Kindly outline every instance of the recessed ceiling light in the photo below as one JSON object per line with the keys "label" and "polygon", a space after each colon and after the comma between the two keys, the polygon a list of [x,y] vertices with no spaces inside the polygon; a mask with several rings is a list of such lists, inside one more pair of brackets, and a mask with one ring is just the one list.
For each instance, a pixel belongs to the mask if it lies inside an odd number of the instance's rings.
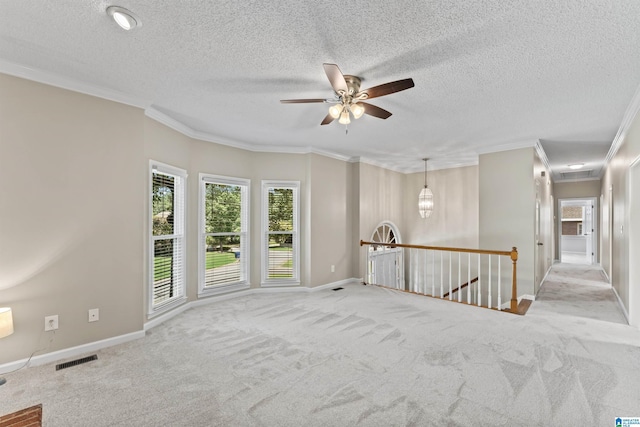
{"label": "recessed ceiling light", "polygon": [[569,164],[568,167],[573,170],[580,169],[583,167],[584,167],[584,163],[578,163],[574,164]]}
{"label": "recessed ceiling light", "polygon": [[127,31],[142,25],[141,21],[135,14],[128,10],[118,6],[111,6],[106,9],[107,14],[111,16],[118,25],[122,28]]}

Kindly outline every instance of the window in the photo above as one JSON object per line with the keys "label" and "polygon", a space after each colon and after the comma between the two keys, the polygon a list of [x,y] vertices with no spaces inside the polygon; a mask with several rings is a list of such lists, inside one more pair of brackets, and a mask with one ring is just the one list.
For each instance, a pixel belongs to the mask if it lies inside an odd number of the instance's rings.
{"label": "window", "polygon": [[299,284],[299,224],[298,219],[299,191],[299,182],[284,181],[286,182],[263,181],[262,186],[263,255],[262,270],[262,284],[266,286],[273,285],[294,285]]}
{"label": "window", "polygon": [[151,228],[150,251],[152,255],[150,258],[149,315],[161,309],[167,308],[185,300],[185,205],[186,171],[156,162],[151,162],[150,197],[150,218]]}
{"label": "window", "polygon": [[582,222],[578,222],[577,225],[577,229],[576,234],[579,235],[583,235],[583,224]]}
{"label": "window", "polygon": [[199,257],[199,294],[212,294],[234,290],[249,288],[248,276],[249,256],[248,244],[249,180],[201,174],[200,179],[200,232]]}

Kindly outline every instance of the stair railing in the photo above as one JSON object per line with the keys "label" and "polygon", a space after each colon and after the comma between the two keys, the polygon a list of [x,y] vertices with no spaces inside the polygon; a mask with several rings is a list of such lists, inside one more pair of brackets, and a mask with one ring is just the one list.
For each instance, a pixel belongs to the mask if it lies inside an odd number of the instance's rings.
{"label": "stair railing", "polygon": [[[517,268],[518,252],[514,246],[511,251],[503,251],[390,243],[369,242],[360,240],[360,246],[366,246],[366,268],[364,280],[365,284],[372,284],[404,291],[481,307],[518,313],[517,288]],[[512,268],[508,269],[508,262],[501,262],[506,257],[512,261]],[[510,290],[508,284],[510,278],[511,283]]]}

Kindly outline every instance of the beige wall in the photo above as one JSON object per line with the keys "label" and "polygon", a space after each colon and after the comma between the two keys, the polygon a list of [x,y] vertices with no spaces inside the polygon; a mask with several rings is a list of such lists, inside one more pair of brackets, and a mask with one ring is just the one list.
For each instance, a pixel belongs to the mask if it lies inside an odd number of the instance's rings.
{"label": "beige wall", "polygon": [[[359,215],[357,221],[357,228],[359,232],[356,241],[362,240],[369,241],[375,228],[383,221],[389,221],[396,225],[403,240],[405,231],[404,222],[404,193],[405,175],[401,173],[364,163],[358,163],[358,195]],[[367,250],[363,247],[356,253],[359,267],[357,271],[359,277],[364,277],[364,258]]]}
{"label": "beige wall", "polygon": [[[42,336],[45,315],[58,314],[60,325],[51,346],[38,354],[69,348],[142,330],[147,311],[148,215],[149,159],[187,170],[187,295],[189,300],[197,299],[197,267],[199,172],[251,179],[251,256],[250,279],[252,287],[260,287],[261,183],[263,179],[300,181],[301,211],[301,277],[303,286],[316,286],[353,277],[351,258],[353,251],[353,190],[351,183],[353,164],[317,155],[258,153],[191,139],[145,116],[140,109],[0,74],[0,180],[2,187],[0,233],[0,305],[13,308],[15,333],[0,341],[0,365],[27,357],[32,351],[46,347],[48,335]],[[89,324],[87,310],[100,308],[100,321]],[[330,265],[336,265],[336,272],[330,273]]]}
{"label": "beige wall", "polygon": [[483,249],[496,250],[510,250],[514,245],[518,250],[518,295],[535,295],[534,280],[534,238],[535,186],[532,172],[534,168],[534,149],[529,147],[520,149],[480,155],[479,160],[479,244]]}
{"label": "beige wall", "polygon": [[479,205],[478,166],[465,167],[431,171],[427,173],[428,185],[434,195],[434,211],[428,219],[421,218],[418,209],[418,196],[424,185],[424,173],[416,173],[407,175],[404,187],[405,227],[403,236],[406,242],[414,244],[451,247],[478,248],[479,228]]}
{"label": "beige wall", "polygon": [[[141,330],[143,323],[143,219],[144,181],[147,168],[143,151],[143,111],[120,104],[0,74],[0,263],[0,305],[13,307],[15,334],[0,340],[0,363],[26,358],[34,350],[44,348],[49,352]],[[45,315],[59,315],[59,329],[49,347],[49,336],[42,336]],[[88,309],[100,308],[100,322],[88,323]]]}
{"label": "beige wall", "polygon": [[[311,286],[321,285],[352,277],[352,247],[357,245],[357,241],[353,239],[351,228],[351,219],[353,206],[356,202],[350,197],[352,164],[322,156],[311,154],[309,158],[310,162],[310,198],[309,221],[310,227],[308,241],[310,245],[309,252],[310,257],[313,261],[308,270],[310,277],[307,282]],[[333,264],[335,271],[330,272]]]}
{"label": "beige wall", "polygon": [[[603,176],[601,188],[603,212],[601,248],[603,248],[601,262],[611,279],[612,284],[631,318],[632,322],[635,326],[640,326],[640,313],[633,311],[634,305],[631,300],[637,301],[640,296],[640,284],[636,281],[630,283],[629,274],[630,264],[638,261],[629,259],[629,229],[630,221],[637,222],[638,218],[630,219],[629,214],[629,202],[630,198],[628,184],[630,166],[640,155],[640,117],[636,116],[627,132],[621,147],[608,165]],[[609,255],[609,247],[611,243],[613,253],[611,258]],[[610,204],[612,206],[613,218],[609,217]]]}

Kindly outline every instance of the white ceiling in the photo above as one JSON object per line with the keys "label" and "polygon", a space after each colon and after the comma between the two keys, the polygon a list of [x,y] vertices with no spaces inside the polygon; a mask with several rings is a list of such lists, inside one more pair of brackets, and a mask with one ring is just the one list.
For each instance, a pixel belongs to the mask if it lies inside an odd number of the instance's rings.
{"label": "white ceiling", "polygon": [[[423,157],[430,157],[430,169],[475,163],[479,153],[535,144],[540,139],[556,177],[568,163],[603,161],[640,81],[640,4],[637,0],[479,1],[326,1],[275,0],[270,2],[143,0],[55,0],[7,0],[0,2],[0,70],[142,106],[152,115],[196,137],[257,150],[326,152],[350,158],[358,157],[401,171],[421,171]],[[334,94],[321,66],[325,62],[338,64],[344,73],[361,76],[365,88],[408,77],[414,78],[415,88],[370,101],[394,114],[387,121],[367,116],[350,124],[348,135],[339,123],[319,126],[329,107],[324,104],[280,104],[280,98],[329,98]],[[143,26],[128,32],[121,30],[104,11],[112,3],[127,8],[142,18]]]}

